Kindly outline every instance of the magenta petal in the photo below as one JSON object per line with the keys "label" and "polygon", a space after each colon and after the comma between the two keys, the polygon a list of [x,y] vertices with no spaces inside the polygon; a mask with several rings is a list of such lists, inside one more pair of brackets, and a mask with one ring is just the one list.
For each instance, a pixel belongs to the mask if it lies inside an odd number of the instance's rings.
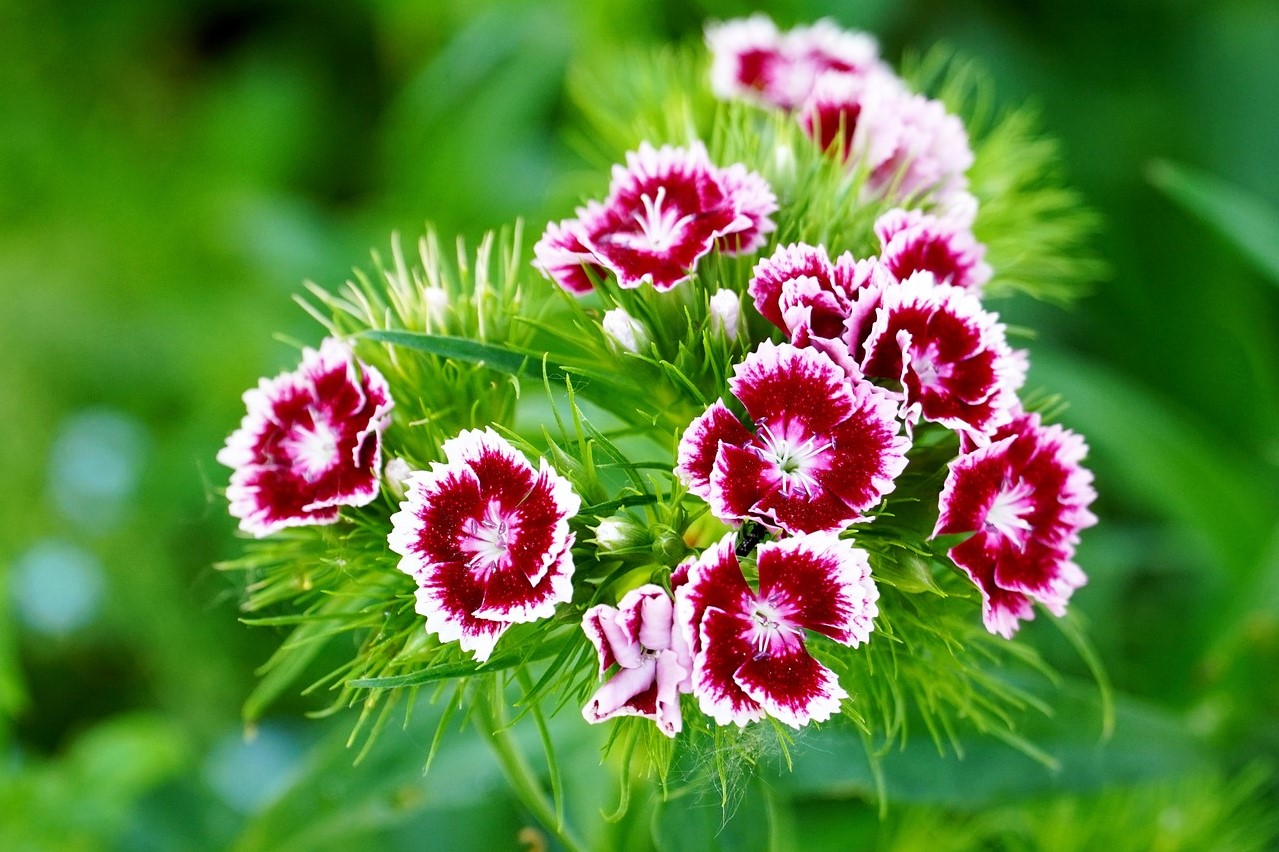
{"label": "magenta petal", "polygon": [[677,465],[675,471],[688,487],[690,492],[704,499],[708,498],[710,491],[710,480],[720,443],[740,445],[751,440],[751,434],[720,400],[713,404],[687,428],[679,444]]}
{"label": "magenta petal", "polygon": [[[754,450],[728,444],[722,444],[712,473],[710,494],[707,499],[713,513],[723,521],[743,521],[754,513],[761,499],[781,491],[783,486],[775,466],[767,462]],[[795,497],[795,493],[788,490],[778,498]]]}
{"label": "magenta petal", "polygon": [[700,622],[699,640],[702,650],[694,656],[693,691],[703,711],[721,725],[734,724],[741,726],[763,718],[764,711],[759,702],[748,694],[737,682],[737,673],[744,662],[753,656],[754,648],[747,638],[748,625],[742,618],[711,607],[705,611]]}
{"label": "magenta petal", "polygon": [[695,655],[701,648],[698,627],[707,608],[716,608],[731,612],[741,611],[753,595],[742,574],[740,565],[734,551],[736,536],[731,533],[726,535],[713,547],[703,552],[697,561],[690,566],[687,581],[676,590],[676,619],[688,646]]}
{"label": "magenta petal", "polygon": [[749,225],[718,238],[715,245],[724,254],[731,256],[753,253],[763,246],[776,227],[771,215],[778,210],[776,198],[766,180],[757,173],[750,171],[742,164],[734,164],[718,171],[721,186],[739,214],[749,219]]}
{"label": "magenta petal", "polygon": [[811,721],[824,721],[839,711],[840,703],[849,696],[839,685],[835,674],[811,656],[800,643],[777,653],[747,658],[736,671],[734,681],[744,694],[758,703],[764,712],[792,727],[799,728]]}
{"label": "magenta petal", "polygon": [[567,291],[578,296],[589,294],[594,288],[592,277],[602,280],[606,271],[583,242],[581,223],[575,218],[558,223],[549,223],[542,237],[534,246],[534,266],[546,277],[558,284]]}
{"label": "magenta petal", "polygon": [[868,640],[878,611],[876,604],[879,594],[871,575],[867,553],[832,534],[810,534],[761,545],[758,550],[758,569],[760,580],[760,598],[771,602],[794,625],[820,633],[842,644],[856,646]]}
{"label": "magenta petal", "polygon": [[774,428],[792,422],[802,423],[806,431],[823,432],[831,430],[848,416],[853,403],[846,375],[830,359],[810,350],[765,341],[734,369],[734,376],[729,382],[732,393],[744,404],[753,421],[771,424]]}

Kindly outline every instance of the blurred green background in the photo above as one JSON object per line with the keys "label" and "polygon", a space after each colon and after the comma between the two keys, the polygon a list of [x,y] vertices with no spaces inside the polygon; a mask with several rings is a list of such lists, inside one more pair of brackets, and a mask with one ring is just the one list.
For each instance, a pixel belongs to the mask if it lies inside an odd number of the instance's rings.
{"label": "blurred green background", "polygon": [[[96,4],[0,1],[0,743],[0,846],[6,849],[515,848],[524,817],[481,752],[463,738],[425,782],[419,777],[431,730],[389,731],[368,763],[356,770],[342,744],[355,718],[304,719],[325,697],[286,698],[246,742],[238,710],[280,634],[237,623],[237,591],[210,566],[239,552],[213,456],[242,414],[240,392],[295,361],[277,334],[314,343],[320,331],[291,301],[305,278],[335,287],[396,229],[414,238],[429,218],[444,232],[472,235],[524,215],[531,231],[570,212],[591,172],[569,143],[568,63],[606,61],[620,46],[697,39],[704,20],[752,12],[741,2],[339,2],[116,0]],[[1015,300],[995,305],[1009,322],[1036,328],[1031,385],[1061,392],[1071,405],[1063,419],[1088,435],[1101,496],[1078,558],[1092,580],[1074,599],[1123,700],[1110,759],[1097,757],[1096,724],[1081,720],[1069,743],[1084,756],[1053,776],[998,743],[925,783],[899,785],[903,803],[882,823],[856,794],[793,790],[790,838],[808,848],[998,845],[1105,849],[1106,813],[1137,848],[1242,848],[1272,840],[1279,724],[1279,273],[1273,229],[1279,195],[1279,6],[1269,0],[1082,0],[1076,3],[981,0],[794,0],[766,7],[785,26],[827,15],[877,34],[889,60],[942,40],[986,65],[1002,104],[1038,103],[1045,128],[1062,140],[1070,177],[1105,219],[1097,245],[1112,274],[1073,310]],[[1083,671],[1051,628],[1025,631],[1071,674]],[[1238,204],[1216,184],[1197,183],[1202,172],[1248,193]],[[736,849],[751,846],[729,830],[718,841]],[[593,739],[581,759],[596,765]]]}

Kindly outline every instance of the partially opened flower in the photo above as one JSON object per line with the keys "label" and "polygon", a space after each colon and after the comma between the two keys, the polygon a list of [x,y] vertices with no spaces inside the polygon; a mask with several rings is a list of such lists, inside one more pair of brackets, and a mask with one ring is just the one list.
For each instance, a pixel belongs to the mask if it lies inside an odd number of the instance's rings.
{"label": "partially opened flower", "polygon": [[795,728],[831,717],[848,695],[839,685],[835,674],[811,655],[806,646],[807,630],[854,648],[869,639],[877,609],[878,594],[865,552],[831,534],[811,534],[759,545],[757,551],[758,591],[745,581],[735,550],[735,536],[729,533],[690,567],[687,581],[676,590],[676,618],[692,650],[693,670],[692,690],[703,710],[720,724],[734,723],[741,726],[769,715]]}
{"label": "partially opened flower", "polygon": [[669,593],[656,585],[648,584],[627,593],[616,606],[598,605],[585,612],[581,626],[597,651],[601,678],[616,665],[617,671],[591,698],[582,711],[587,722],[599,723],[615,716],[636,716],[653,719],[664,734],[673,738],[683,726],[678,693],[691,691],[691,657],[683,635],[674,629],[674,603]]}
{"label": "partially opened flower", "polygon": [[984,261],[985,247],[975,240],[970,230],[951,219],[927,214],[919,210],[907,210],[896,208],[882,215],[875,221],[874,230],[881,243],[880,261],[894,277],[902,281],[918,270],[931,272],[939,283],[949,284],[980,295],[982,286],[991,278],[992,268]]}
{"label": "partially opened flower", "polygon": [[943,103],[909,91],[902,87],[890,107],[896,120],[895,146],[887,159],[872,163],[871,186],[896,198],[914,198],[927,194],[944,198],[963,191],[967,185],[965,174],[974,161],[966,130],[959,118],[947,112]]}
{"label": "partially opened flower", "polygon": [[1017,402],[1016,393],[1024,380],[1024,360],[1016,356],[1006,343],[1004,328],[995,314],[985,311],[976,296],[951,285],[939,284],[930,272],[916,272],[900,284],[882,289],[874,323],[866,340],[862,368],[866,376],[901,381],[905,398],[905,413],[909,423],[921,418],[942,424],[983,444],[997,427],[1007,423]]}
{"label": "partially opened flower", "polygon": [[881,71],[862,75],[827,73],[818,78],[799,113],[799,121],[806,134],[824,151],[833,153],[840,161],[866,169],[872,176],[882,167],[892,165],[894,154],[901,148],[902,121],[899,111],[900,103],[909,96],[901,81],[889,72]]}
{"label": "partially opened flower", "polygon": [[818,75],[826,71],[863,72],[879,65],[877,46],[873,38],[864,33],[843,30],[828,19],[782,34],[766,15],[756,14],[748,18],[713,24],[707,27],[706,40],[713,57],[711,76],[714,93],[722,99],[744,98],[783,109],[793,109],[805,100]]}
{"label": "partially opened flower", "polygon": [[732,340],[738,337],[742,330],[742,310],[740,296],[734,291],[720,288],[708,299],[708,311],[709,327],[712,334],[720,336],[728,340]]}
{"label": "partially opened flower", "polygon": [[217,456],[219,462],[234,469],[227,492],[232,516],[240,519],[240,528],[260,538],[287,527],[337,522],[342,506],[364,506],[378,495],[382,440],[393,404],[386,381],[376,369],[355,359],[346,344],[328,337],[318,351],[305,348],[299,369],[261,382],[243,395],[248,412]]}
{"label": "partially opened flower", "polygon": [[657,149],[644,142],[637,152],[628,153],[626,167],[615,166],[609,196],[603,204],[592,206],[582,217],[581,241],[602,265],[615,274],[620,286],[633,289],[648,281],[659,291],[668,290],[687,279],[699,260],[708,253],[718,239],[761,227],[759,222],[744,212],[709,160],[701,142],[685,149],[667,146]]}
{"label": "partially opened flower", "polygon": [[908,440],[900,434],[896,403],[887,393],[860,379],[851,379],[838,365],[816,350],[766,341],[735,368],[729,387],[745,408],[752,428],[745,427],[720,399],[689,425],[679,445],[677,473],[693,493],[708,501],[714,514],[724,521],[759,520],[771,528],[793,533],[844,530],[893,489],[893,481],[905,467]]}
{"label": "partially opened flower", "polygon": [[[580,296],[590,293],[593,288],[592,276],[597,280],[605,277],[606,271],[582,241],[582,223],[576,219],[569,219],[559,223],[548,223],[546,231],[534,247],[534,266],[544,275],[572,294]],[[587,207],[585,212],[588,216],[599,207],[596,203]]]}
{"label": "partially opened flower", "polygon": [[645,326],[621,308],[615,308],[606,312],[601,323],[606,340],[617,350],[637,354],[649,347],[651,339]]}
{"label": "partially opened flower", "polygon": [[940,513],[933,536],[971,532],[972,536],[949,550],[950,558],[977,584],[983,599],[983,620],[989,631],[1011,639],[1021,620],[1033,619],[1032,601],[1039,601],[1055,614],[1062,615],[1072,592],[1087,580],[1073,560],[1080,530],[1097,522],[1088,507],[1095,498],[1091,473],[1080,464],[1088,449],[1082,437],[1058,425],[1042,426],[1038,414],[1022,414],[996,432],[994,442],[953,460],[939,500]]}
{"label": "partially opened flower", "polygon": [[433,463],[430,470],[417,472],[410,480],[407,498],[391,518],[390,549],[402,556],[398,567],[417,581],[417,612],[426,617],[426,629],[444,642],[456,641],[478,661],[487,660],[498,638],[514,623],[532,621],[552,615],[556,604],[571,600],[573,564],[570,549],[575,538],[567,523],[581,505],[572,487],[542,460],[538,470],[493,430],[467,430],[442,445],[446,463]]}

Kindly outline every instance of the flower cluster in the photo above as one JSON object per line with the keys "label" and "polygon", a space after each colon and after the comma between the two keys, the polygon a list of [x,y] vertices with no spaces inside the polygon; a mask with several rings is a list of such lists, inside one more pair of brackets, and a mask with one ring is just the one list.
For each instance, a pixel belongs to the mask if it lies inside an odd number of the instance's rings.
{"label": "flower cluster", "polygon": [[[983,212],[965,177],[974,157],[963,124],[939,103],[913,91],[879,58],[873,39],[824,22],[786,32],[757,16],[709,28],[714,94],[748,102],[739,134],[781,126],[808,149],[813,174],[840,176],[832,195],[866,232],[850,243],[805,218],[804,199],[775,193],[768,179],[779,158],[740,162],[751,147],[712,142],[719,167],[702,141],[640,142],[613,170],[607,196],[548,226],[534,247],[531,267],[576,299],[562,299],[538,276],[495,311],[478,304],[485,286],[462,296],[440,286],[438,268],[414,278],[388,276],[392,299],[355,297],[339,307],[392,304],[398,324],[373,309],[303,356],[302,366],[247,393],[248,415],[217,458],[234,470],[227,496],[243,530],[260,538],[286,527],[357,523],[376,543],[375,570],[389,574],[433,641],[393,647],[384,669],[446,660],[453,675],[555,657],[543,682],[569,661],[593,657],[595,666],[561,681],[580,696],[588,723],[629,716],[651,720],[662,735],[773,720],[796,728],[840,716],[857,697],[846,676],[896,605],[892,553],[924,554],[929,581],[942,576],[963,592],[935,605],[960,608],[979,636],[975,598],[987,633],[1010,639],[1038,604],[1059,616],[1085,577],[1073,560],[1080,530],[1096,521],[1084,439],[1022,406],[1029,359],[984,300],[998,274],[973,231]],[[544,384],[565,442],[510,415],[478,416],[480,396],[531,377]],[[484,380],[424,411],[423,389],[457,380],[461,364]],[[490,333],[523,321],[540,335],[518,345]],[[579,398],[622,422],[603,428]],[[527,261],[508,269],[508,286],[520,288]],[[546,311],[519,315],[536,298]]]}

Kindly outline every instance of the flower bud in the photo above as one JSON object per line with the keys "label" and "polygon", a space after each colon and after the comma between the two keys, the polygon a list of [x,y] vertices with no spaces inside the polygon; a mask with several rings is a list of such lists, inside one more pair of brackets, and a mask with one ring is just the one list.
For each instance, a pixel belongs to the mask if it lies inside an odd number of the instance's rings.
{"label": "flower bud", "polygon": [[651,551],[656,560],[661,564],[668,565],[675,565],[689,553],[689,549],[681,534],[667,526],[659,525],[653,531]]}
{"label": "flower bud", "polygon": [[403,499],[407,491],[407,481],[413,472],[408,463],[402,458],[396,457],[388,460],[385,465],[383,475],[386,484],[391,493],[398,499]]}
{"label": "flower bud", "polygon": [[720,288],[709,300],[709,322],[712,335],[721,335],[728,340],[734,340],[740,333],[742,313],[740,298],[736,292]]}
{"label": "flower bud", "polygon": [[602,554],[614,554],[646,546],[649,542],[649,535],[647,529],[625,518],[613,516],[601,520],[595,528],[595,543]]}
{"label": "flower bud", "polygon": [[645,327],[622,308],[616,308],[606,313],[602,322],[603,330],[610,343],[621,350],[636,354],[650,345],[651,339]]}

